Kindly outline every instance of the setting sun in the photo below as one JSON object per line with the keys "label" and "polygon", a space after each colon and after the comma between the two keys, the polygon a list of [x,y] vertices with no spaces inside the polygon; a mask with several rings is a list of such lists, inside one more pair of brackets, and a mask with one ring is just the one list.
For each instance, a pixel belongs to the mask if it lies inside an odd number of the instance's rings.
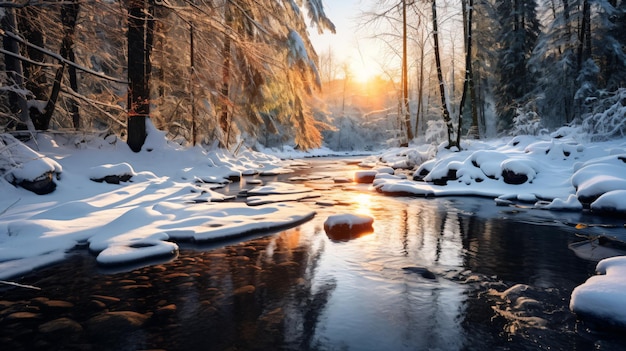
{"label": "setting sun", "polygon": [[371,82],[375,78],[380,75],[378,68],[372,64],[367,64],[359,60],[355,60],[349,63],[349,67],[350,71],[353,81],[362,84]]}
{"label": "setting sun", "polygon": [[359,66],[354,66],[353,71],[353,78],[355,82],[360,83],[367,83],[371,81],[376,75],[376,71],[368,67],[366,67],[362,65],[357,65]]}

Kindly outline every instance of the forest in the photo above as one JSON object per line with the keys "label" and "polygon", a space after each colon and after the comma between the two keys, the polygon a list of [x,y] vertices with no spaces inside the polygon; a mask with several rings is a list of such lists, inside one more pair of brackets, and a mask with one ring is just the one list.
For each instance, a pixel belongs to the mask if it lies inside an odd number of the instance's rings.
{"label": "forest", "polygon": [[575,124],[598,140],[622,136],[626,130],[626,36],[626,2],[615,0],[428,0],[379,0],[363,5],[362,24],[389,49],[380,54],[385,74],[364,83],[351,80],[349,65],[329,52],[317,53],[309,37],[309,30],[331,35],[336,29],[321,0],[97,0],[77,1],[5,0],[0,3],[2,46],[0,102],[0,129],[22,136],[35,131],[113,135],[127,142],[133,151],[140,151],[146,136],[147,119],[180,145],[218,145],[232,151],[244,146],[278,147],[285,144],[304,150],[324,146],[338,150],[405,145],[411,142],[447,142],[449,147],[460,146],[460,139],[525,134],[538,135],[561,126]]}

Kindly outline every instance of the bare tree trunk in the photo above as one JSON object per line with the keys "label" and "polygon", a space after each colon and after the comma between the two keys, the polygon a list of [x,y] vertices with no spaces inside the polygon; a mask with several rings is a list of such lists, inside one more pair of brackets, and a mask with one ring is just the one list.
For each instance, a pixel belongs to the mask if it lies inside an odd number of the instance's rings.
{"label": "bare tree trunk", "polygon": [[[61,18],[63,25],[65,34],[62,43],[61,51],[60,52],[62,57],[70,61],[75,62],[75,54],[73,48],[74,44],[73,40],[80,3],[76,2],[71,4],[63,5],[61,9]],[[72,117],[73,126],[76,130],[80,128],[80,117],[78,105],[74,98],[69,98],[69,110]],[[74,92],[78,92],[77,71],[74,66],[70,65],[68,69],[70,87]]]}
{"label": "bare tree trunk", "polygon": [[146,120],[150,115],[149,90],[149,76],[150,68],[149,64],[151,47],[151,43],[147,42],[151,39],[147,16],[148,4],[148,0],[131,0],[128,5],[128,70],[129,85],[128,92],[128,135],[127,142],[130,148],[135,152],[139,152],[144,144],[146,137]]}
{"label": "bare tree trunk", "polygon": [[444,82],[442,73],[439,46],[438,33],[436,5],[436,0],[432,0],[432,5],[433,34],[434,45],[435,60],[441,100],[442,108],[442,114],[445,125],[446,123],[448,138],[448,148],[455,146],[453,139],[452,141],[453,127],[449,111],[447,105]]}
{"label": "bare tree trunk", "polygon": [[582,68],[583,63],[585,60],[585,47],[587,30],[586,29],[588,21],[589,13],[589,5],[587,0],[583,0],[583,10],[581,19],[579,23],[580,23],[578,30],[578,37],[577,60],[577,66],[579,72]]}
{"label": "bare tree trunk", "polygon": [[[61,17],[64,33],[61,45],[60,53],[62,57],[73,62],[75,61],[73,49],[73,38],[78,10],[78,3],[63,5],[61,9]],[[61,66],[57,70],[51,93],[45,108],[43,119],[48,125],[51,120],[55,109],[57,100],[59,95],[66,64],[63,62]],[[80,119],[78,113],[78,107],[75,100],[71,97],[69,106],[74,128],[78,130]],[[70,66],[70,82],[72,90],[77,91],[76,67]]]}
{"label": "bare tree trunk", "polygon": [[[41,9],[34,7],[25,7],[18,10],[18,16],[17,20],[20,33],[23,35],[27,42],[31,43],[39,47],[44,47],[45,37],[40,25],[40,21]],[[23,61],[22,66],[25,79],[25,88],[31,92],[36,100],[43,101],[48,100],[46,89],[47,79],[44,71],[41,66],[36,65],[28,61]],[[45,113],[35,106],[38,105],[31,105],[28,111],[31,120],[36,130],[48,130],[50,121],[45,119]],[[44,62],[44,53],[34,48],[27,46],[25,52],[26,56],[34,62]]]}
{"label": "bare tree trunk", "polygon": [[472,57],[472,22],[473,0],[463,0],[462,2],[464,18],[464,31],[466,44],[465,47],[465,77],[462,96],[459,109],[459,119],[457,129],[456,144],[460,149],[460,141],[465,107],[468,93],[470,96],[470,103],[472,115],[472,125],[470,129],[470,133],[474,139],[478,139],[478,125],[476,107],[475,94],[473,82]]}
{"label": "bare tree trunk", "polygon": [[402,68],[403,100],[402,98],[403,105],[404,117],[404,121],[406,129],[407,147],[409,142],[413,139],[411,124],[411,119],[409,102],[408,91],[408,74],[407,55],[408,57],[407,48],[407,31],[406,8],[406,0],[402,1],[403,10],[402,8],[403,28],[403,45]]}
{"label": "bare tree trunk", "polygon": [[229,128],[230,130],[229,121],[229,95],[231,55],[231,40],[229,31],[232,27],[233,19],[230,7],[230,3],[225,3],[225,23],[227,32],[224,35],[224,45],[222,51],[223,64],[222,69],[222,86],[221,93],[223,102],[222,102],[220,118],[220,126],[224,139],[222,143],[225,148],[228,148],[229,142]]}
{"label": "bare tree trunk", "polygon": [[[19,116],[19,122],[16,129],[22,129],[35,130],[27,109],[26,97],[23,95],[14,91],[9,91],[9,105],[11,112]],[[17,88],[21,90],[24,88],[23,73],[23,69],[21,61],[16,57],[9,55],[5,55],[4,63],[9,81]],[[2,21],[2,30],[8,31],[18,34],[17,23],[15,15],[15,9],[11,8],[6,8]],[[19,45],[16,40],[8,36],[3,36],[3,49],[19,56]]]}
{"label": "bare tree trunk", "polygon": [[424,78],[424,63],[425,55],[423,30],[421,33],[422,36],[419,47],[420,51],[420,57],[418,77],[417,88],[418,89],[417,96],[418,101],[417,102],[416,120],[415,127],[415,136],[418,136],[420,133],[419,126],[420,128],[420,120],[422,117],[423,100]]}
{"label": "bare tree trunk", "polygon": [[191,129],[192,137],[192,145],[195,146],[196,144],[196,133],[197,135],[196,126],[196,111],[194,90],[195,82],[195,70],[194,49],[194,29],[193,24],[190,24],[190,93],[192,121]]}
{"label": "bare tree trunk", "polygon": [[57,100],[61,89],[61,83],[64,74],[66,63],[62,61],[61,67],[58,68],[56,73],[55,78],[51,92],[50,96],[45,107],[43,117],[42,115],[42,120],[47,122],[49,124],[55,109]]}

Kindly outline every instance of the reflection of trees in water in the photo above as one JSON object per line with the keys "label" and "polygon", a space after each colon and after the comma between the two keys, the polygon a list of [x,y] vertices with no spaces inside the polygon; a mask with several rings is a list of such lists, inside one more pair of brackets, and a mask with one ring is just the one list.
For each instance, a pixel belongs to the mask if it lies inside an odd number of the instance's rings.
{"label": "reflection of trees in water", "polygon": [[302,240],[299,229],[296,228],[271,237],[233,246],[225,249],[230,252],[227,260],[228,272],[220,278],[222,289],[229,286],[225,280],[232,279],[232,291],[224,291],[224,297],[218,304],[218,322],[215,326],[219,331],[224,342],[230,342],[231,346],[245,348],[267,349],[285,347],[301,349],[309,349],[320,316],[335,286],[332,281],[314,290],[312,284],[318,262],[324,250],[324,245],[313,246],[310,241]]}
{"label": "reflection of trees in water", "polygon": [[442,205],[441,201],[430,201],[422,199],[417,199],[408,203],[407,210],[407,241],[405,245],[410,255],[423,265],[429,266],[440,265],[455,267],[460,267],[462,263],[463,251],[463,234],[458,210],[450,206]]}
{"label": "reflection of trees in water", "polygon": [[[461,224],[458,211],[453,208],[444,208],[440,201],[430,201],[422,199],[412,199],[401,209],[385,209],[391,213],[382,215],[384,223],[378,226],[386,230],[400,233],[397,238],[385,232],[379,240],[383,250],[389,246],[391,253],[399,244],[402,264],[406,266],[421,266],[437,271],[441,266],[453,268],[462,266],[463,249]],[[392,299],[401,305],[393,308],[398,312],[398,328],[404,345],[420,349],[462,349],[464,337],[461,322],[465,304],[464,288],[450,284],[443,279],[436,281],[426,281],[410,273],[399,276],[399,295]],[[381,232],[375,234],[380,236]]]}
{"label": "reflection of trees in water", "polygon": [[[541,339],[542,348],[577,349],[569,329],[567,325],[576,319],[568,315],[568,303],[571,290],[588,275],[584,265],[567,247],[568,233],[555,226],[538,223],[529,223],[515,218],[516,213],[502,210],[499,217],[481,217],[474,214],[480,212],[479,203],[473,208],[466,209],[465,213],[459,217],[463,234],[463,246],[466,251],[462,264],[478,279],[477,284],[468,285],[468,297],[462,323],[467,335],[481,335],[480,338],[469,339],[479,348],[509,348],[513,342],[519,349],[533,349],[537,347],[536,341]],[[491,289],[501,292],[517,284],[526,284],[531,286],[526,294],[541,302],[541,308],[536,310],[526,310],[516,305],[516,301],[500,301],[492,294],[486,292]],[[517,333],[508,327],[519,322],[515,320],[516,313],[525,316],[537,316],[548,319],[547,329],[521,328]],[[512,314],[500,314],[493,312],[499,308],[503,309]]]}

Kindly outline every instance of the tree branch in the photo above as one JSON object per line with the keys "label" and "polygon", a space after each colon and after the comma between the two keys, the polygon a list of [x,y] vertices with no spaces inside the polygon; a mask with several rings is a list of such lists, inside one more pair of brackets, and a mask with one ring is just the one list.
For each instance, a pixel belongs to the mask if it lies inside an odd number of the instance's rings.
{"label": "tree branch", "polygon": [[[13,39],[44,54],[54,58],[60,62],[63,62],[80,70],[84,72],[98,77],[107,80],[118,83],[128,84],[128,81],[115,78],[79,65],[71,61],[64,58],[60,55],[50,51],[46,49],[35,45],[23,39],[19,36],[9,31],[5,31],[0,28],[0,34],[4,37],[8,37]],[[17,57],[21,60],[23,58]]]}

